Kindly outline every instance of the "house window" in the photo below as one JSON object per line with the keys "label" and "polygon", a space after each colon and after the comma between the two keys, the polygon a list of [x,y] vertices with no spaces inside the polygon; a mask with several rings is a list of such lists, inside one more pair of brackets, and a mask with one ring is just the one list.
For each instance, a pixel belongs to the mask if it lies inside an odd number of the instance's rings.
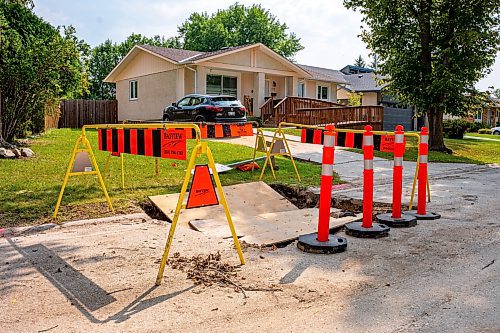
{"label": "house window", "polygon": [[222,75],[207,75],[206,92],[210,95],[219,95],[223,94],[226,95],[237,96],[237,77],[226,76]]}
{"label": "house window", "polygon": [[138,98],[138,82],[135,80],[129,82],[129,100],[137,100]]}
{"label": "house window", "polygon": [[317,90],[317,99],[324,100],[328,100],[329,92],[329,88],[328,86],[324,86],[318,85]]}
{"label": "house window", "polygon": [[305,85],[303,81],[299,81],[298,84],[298,97],[305,97]]}
{"label": "house window", "polygon": [[476,122],[481,122],[482,120],[482,111],[477,111],[474,116],[475,123]]}

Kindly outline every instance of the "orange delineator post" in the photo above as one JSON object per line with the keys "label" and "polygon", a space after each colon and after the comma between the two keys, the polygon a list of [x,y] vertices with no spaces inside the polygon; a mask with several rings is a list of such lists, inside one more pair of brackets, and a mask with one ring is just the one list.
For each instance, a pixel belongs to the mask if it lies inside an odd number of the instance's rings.
{"label": "orange delineator post", "polygon": [[419,150],[420,150],[420,155],[418,177],[418,195],[417,214],[422,215],[426,215],[426,187],[427,183],[428,163],[428,142],[429,136],[427,127],[422,127],[421,132],[421,138]]}
{"label": "orange delineator post", "polygon": [[393,187],[392,210],[392,217],[398,219],[402,217],[402,211],[401,206],[402,194],[403,172],[404,141],[404,129],[402,125],[397,125],[395,130],[394,153],[393,180]]}
{"label": "orange delineator post", "polygon": [[373,194],[374,172],[373,168],[374,146],[374,142],[373,138],[372,127],[368,125],[365,127],[365,131],[363,134],[363,144],[364,160],[363,183],[363,215],[362,228],[371,228],[373,225]]}
{"label": "orange delineator post", "polygon": [[329,224],[331,216],[331,201],[333,178],[333,171],[336,136],[334,125],[329,124],[325,128],[323,143],[322,170],[321,177],[319,210],[318,227],[318,232],[302,235],[298,237],[297,247],[304,252],[322,254],[331,254],[345,251],[347,247],[347,238],[329,234]]}
{"label": "orange delineator post", "polygon": [[366,125],[363,134],[364,171],[363,169],[363,217],[362,222],[357,221],[351,222],[345,225],[345,231],[347,235],[365,238],[376,238],[388,236],[390,229],[387,225],[373,222],[374,170],[374,141],[372,129],[372,126]]}
{"label": "orange delineator post", "polygon": [[319,215],[317,240],[321,242],[327,242],[329,239],[329,226],[331,207],[331,199],[333,179],[334,151],[335,153],[335,129],[333,125],[327,125],[324,135],[324,141],[322,161],[322,168],[320,192]]}

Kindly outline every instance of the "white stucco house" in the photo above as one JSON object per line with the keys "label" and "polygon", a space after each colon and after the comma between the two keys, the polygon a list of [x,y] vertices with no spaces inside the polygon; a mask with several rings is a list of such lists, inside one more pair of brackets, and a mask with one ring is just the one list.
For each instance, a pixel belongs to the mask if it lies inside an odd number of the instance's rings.
{"label": "white stucco house", "polygon": [[116,97],[118,101],[118,120],[131,119],[149,120],[161,118],[164,107],[178,100],[188,93],[213,94],[226,94],[233,95],[240,99],[255,116],[260,116],[260,108],[267,98],[282,99],[288,96],[296,96],[337,102],[337,86],[347,83],[341,71],[296,64],[281,56],[261,43],[227,48],[212,52],[203,52],[143,45],[135,45],[103,81],[116,83]]}

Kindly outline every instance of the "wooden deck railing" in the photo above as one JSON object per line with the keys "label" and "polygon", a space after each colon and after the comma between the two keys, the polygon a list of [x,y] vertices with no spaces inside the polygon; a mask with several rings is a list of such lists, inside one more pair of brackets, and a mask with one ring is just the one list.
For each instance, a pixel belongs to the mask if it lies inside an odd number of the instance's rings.
{"label": "wooden deck railing", "polygon": [[297,116],[297,110],[304,108],[319,108],[340,106],[340,104],[335,103],[331,102],[308,98],[302,97],[297,97],[287,96],[282,100],[274,107],[274,111],[270,118],[263,117],[263,123],[272,123],[277,124],[284,121],[289,121],[289,117]]}
{"label": "wooden deck railing", "polygon": [[309,125],[318,125],[333,124],[339,127],[349,126],[349,127],[369,124],[373,126],[375,130],[381,130],[383,122],[383,116],[384,110],[383,106],[363,106],[351,107],[344,106],[340,107],[308,108],[297,109],[296,113],[287,117],[287,122]]}
{"label": "wooden deck railing", "polygon": [[267,99],[261,107],[260,106],[261,115],[263,123],[267,121],[268,122],[273,118],[274,112],[273,102],[273,98],[272,97],[268,99]]}

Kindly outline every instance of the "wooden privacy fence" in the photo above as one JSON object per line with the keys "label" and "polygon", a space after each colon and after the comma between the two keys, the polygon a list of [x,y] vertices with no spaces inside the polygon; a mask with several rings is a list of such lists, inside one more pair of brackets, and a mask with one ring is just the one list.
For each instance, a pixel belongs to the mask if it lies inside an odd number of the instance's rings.
{"label": "wooden privacy fence", "polygon": [[118,122],[117,112],[118,110],[118,105],[117,100],[82,100],[63,100],[60,104],[60,114],[58,126],[60,128],[80,128],[85,125],[100,124],[114,124]]}
{"label": "wooden privacy fence", "polygon": [[375,130],[381,130],[383,124],[384,106],[357,106],[355,107],[335,107],[313,108],[307,108],[297,109],[295,114],[289,115],[286,116],[286,122],[296,123],[308,125],[318,125],[333,124],[338,127],[345,127],[354,128],[354,126],[362,126],[368,124],[372,125]]}
{"label": "wooden privacy fence", "polygon": [[342,106],[336,103],[314,99],[302,97],[295,97],[287,96],[277,104],[273,107],[272,101],[269,105],[269,100],[261,107],[261,111],[262,119],[263,123],[270,123],[279,124],[280,122],[287,121],[287,117],[289,117],[297,114],[297,110],[304,108],[320,108]]}

